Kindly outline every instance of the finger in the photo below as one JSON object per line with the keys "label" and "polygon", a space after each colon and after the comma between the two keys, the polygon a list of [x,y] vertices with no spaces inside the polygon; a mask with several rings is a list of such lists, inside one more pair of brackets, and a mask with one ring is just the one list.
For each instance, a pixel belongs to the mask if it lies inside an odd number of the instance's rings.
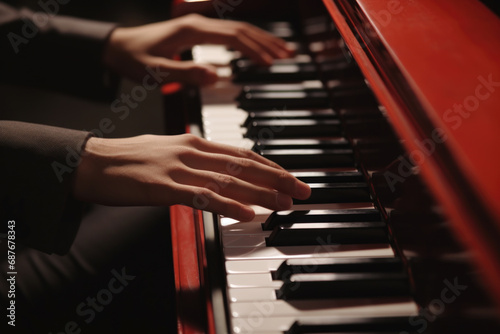
{"label": "finger", "polygon": [[258,43],[257,43],[252,39],[245,35],[240,36],[235,36],[230,46],[240,51],[245,55],[256,62],[260,64],[267,65],[271,65],[275,57],[271,54],[264,48]]}
{"label": "finger", "polygon": [[155,57],[153,61],[149,61],[160,68],[165,79],[170,82],[180,82],[198,86],[203,86],[215,83],[218,79],[216,71],[212,66],[199,64],[189,61],[177,61],[159,57]]}
{"label": "finger", "polygon": [[206,188],[202,188],[194,186],[181,186],[179,189],[179,195],[180,203],[187,205],[199,210],[203,210],[212,212],[241,221],[250,221],[255,217],[255,213],[251,207],[242,203],[220,195]]}
{"label": "finger", "polygon": [[293,51],[287,48],[287,43],[282,39],[277,37],[266,31],[262,29],[247,23],[239,22],[234,22],[234,30],[237,31],[237,35],[245,35],[249,38],[253,40],[256,44],[260,46],[269,52],[273,57],[278,58],[283,58],[291,55]]}
{"label": "finger", "polygon": [[183,158],[183,163],[194,169],[209,171],[213,171],[233,176],[252,184],[276,190],[283,193],[298,199],[305,199],[309,197],[311,191],[308,185],[296,179],[293,175],[282,169],[275,168],[250,159],[240,157],[236,158],[226,156],[228,155],[202,152],[197,152],[194,154],[187,155]]}
{"label": "finger", "polygon": [[227,155],[239,158],[245,158],[253,160],[263,164],[280,170],[285,170],[277,164],[250,150],[229,145],[219,143],[215,143],[207,140],[200,140],[196,143],[194,143],[195,148],[208,153],[215,153]]}
{"label": "finger", "polygon": [[263,48],[271,55],[275,58],[285,58],[289,57],[293,54],[293,50],[289,49],[285,41],[270,34],[262,30],[258,29],[254,29],[246,31],[248,37],[254,41],[257,44]]}
{"label": "finger", "polygon": [[224,197],[230,198],[239,202],[252,205],[258,205],[273,210],[286,210],[290,209],[293,203],[290,196],[275,191],[266,187],[262,187],[249,183],[230,175],[210,171],[192,170],[187,170],[171,176],[176,183],[206,188]]}

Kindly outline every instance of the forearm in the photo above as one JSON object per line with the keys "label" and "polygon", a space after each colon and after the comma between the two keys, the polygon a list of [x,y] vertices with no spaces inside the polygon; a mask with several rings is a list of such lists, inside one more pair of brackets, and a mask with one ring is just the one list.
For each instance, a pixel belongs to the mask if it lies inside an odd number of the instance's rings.
{"label": "forearm", "polygon": [[0,121],[0,155],[2,159],[0,166],[0,176],[2,185],[0,189],[0,208],[2,225],[9,220],[16,220],[16,230],[19,240],[30,246],[46,252],[64,253],[69,247],[78,228],[82,206],[72,197],[72,182],[74,171],[79,163],[81,151],[90,135],[85,132],[18,122]]}

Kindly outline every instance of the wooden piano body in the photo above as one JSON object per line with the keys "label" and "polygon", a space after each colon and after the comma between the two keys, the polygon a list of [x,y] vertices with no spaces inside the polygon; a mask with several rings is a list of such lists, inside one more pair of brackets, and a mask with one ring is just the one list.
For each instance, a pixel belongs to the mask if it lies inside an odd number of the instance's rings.
{"label": "wooden piano body", "polygon": [[[446,306],[443,316],[433,320],[428,333],[468,333],[473,327],[482,333],[496,333],[500,302],[500,153],[500,19],[477,0],[438,1],[434,0],[388,0],[258,1],[217,0],[213,1],[176,1],[173,10],[174,16],[195,12],[214,17],[251,19],[256,18],[303,20],[321,13],[331,19],[345,46],[343,52],[357,64],[403,151],[392,152],[380,162],[368,159],[362,169],[369,182],[374,201],[387,221],[393,245],[402,257],[409,274],[413,295],[421,310],[439,306],[442,300],[443,279],[452,280],[462,273],[474,293]],[[229,331],[223,262],[221,257],[216,215],[176,205],[171,215],[177,295],[179,333],[224,333]],[[169,103],[180,96],[177,106],[189,106],[188,111],[179,119],[166,119],[178,127],[170,132],[193,131],[189,124],[200,124],[199,107],[193,101],[193,89],[184,89],[166,97]],[[466,269],[452,261],[442,260],[449,250],[457,248],[456,253],[468,258]],[[351,140],[362,160],[366,139],[354,136]],[[439,218],[425,222],[430,207]],[[376,147],[375,152],[383,152],[383,148]]]}

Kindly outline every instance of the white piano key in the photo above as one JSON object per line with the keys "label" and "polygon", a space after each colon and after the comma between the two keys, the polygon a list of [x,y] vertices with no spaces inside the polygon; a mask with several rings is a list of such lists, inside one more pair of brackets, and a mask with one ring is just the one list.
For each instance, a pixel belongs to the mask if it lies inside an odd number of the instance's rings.
{"label": "white piano key", "polygon": [[[337,315],[333,315],[313,316],[315,315],[292,317],[273,317],[271,318],[263,317],[260,312],[257,312],[251,316],[244,318],[232,318],[231,332],[234,334],[239,334],[256,333],[261,334],[278,333],[282,334],[289,329],[295,321],[316,321],[320,320],[326,323],[336,318],[341,318],[342,320],[351,319],[355,323],[357,318],[363,318],[364,316],[379,317],[392,316],[389,311],[387,314],[379,315],[377,311],[372,313],[359,315],[357,311],[356,314],[349,314],[341,313]],[[405,314],[403,310],[399,311],[399,316],[407,316],[408,318],[419,315],[415,312],[417,308],[415,304],[415,307],[409,307],[404,309],[412,313]]]}
{"label": "white piano key", "polygon": [[271,65],[268,69],[270,73],[281,73],[298,72],[300,71],[300,67],[298,65],[292,64],[284,64],[279,66]]}
{"label": "white piano key", "polygon": [[228,287],[233,288],[254,288],[265,287],[279,289],[283,283],[283,281],[273,281],[270,273],[261,273],[257,274],[247,274],[243,275],[235,274],[231,274],[227,275],[227,281]]}
{"label": "white piano key", "polygon": [[285,259],[302,258],[325,257],[390,257],[394,256],[394,252],[389,244],[375,244],[353,245],[326,245],[307,246],[266,247],[257,247],[253,248],[247,247],[237,247],[227,248],[224,250],[225,260],[264,259]]}
{"label": "white piano key", "polygon": [[227,66],[224,66],[216,68],[216,73],[219,79],[227,78],[231,78],[232,74],[232,70],[231,67]]}
{"label": "white piano key", "polygon": [[240,224],[228,226],[223,226],[222,229],[222,234],[223,236],[230,235],[239,235],[243,236],[252,235],[256,235],[262,233],[263,233],[262,228],[260,223],[240,223]]}
{"label": "white piano key", "polygon": [[344,315],[349,316],[364,316],[368,317],[389,315],[394,316],[403,316],[411,314],[417,314],[416,303],[409,297],[388,298],[344,299],[299,300],[287,301],[282,300],[253,302],[231,303],[230,308],[231,316],[237,318],[244,318],[260,312],[264,318],[280,317],[319,316],[340,316]]}
{"label": "white piano key", "polygon": [[258,216],[266,216],[266,217],[270,215],[270,214],[274,211],[263,207],[258,206],[254,206],[252,207],[257,217]]}
{"label": "white piano key", "polygon": [[225,65],[229,64],[232,59],[237,55],[234,51],[229,51],[225,46],[217,45],[206,44],[202,45],[197,45],[192,48],[192,53],[194,62],[199,63],[205,63],[214,64]]}
{"label": "white piano key", "polygon": [[268,273],[277,270],[279,266],[283,263],[283,260],[277,259],[279,260],[253,260],[231,261],[225,261],[226,271],[229,274],[234,274],[257,273]]}
{"label": "white piano key", "polygon": [[222,217],[220,220],[220,225],[224,227],[229,226],[246,224],[253,223],[261,223],[267,219],[267,218],[273,211],[269,209],[263,208],[261,208],[257,206],[252,206],[252,208],[255,212],[256,213],[255,218],[248,222],[241,222],[237,220],[230,218],[226,217]]}
{"label": "white piano key", "polygon": [[[283,334],[283,331],[259,331],[257,332],[254,333],[265,334]],[[234,333],[233,331],[232,333]]]}
{"label": "white piano key", "polygon": [[260,287],[256,288],[228,288],[228,297],[230,302],[250,302],[272,300],[276,300],[276,288],[272,287]]}
{"label": "white piano key", "polygon": [[222,237],[223,245],[225,248],[230,247],[266,247],[265,238],[270,235],[271,231],[266,231],[261,233],[253,235],[249,235],[245,234],[246,235],[237,234],[239,235],[229,234],[223,234]]}
{"label": "white piano key", "polygon": [[236,103],[233,101],[232,103],[216,104],[214,104],[204,105],[202,111],[202,116],[206,116],[209,117],[213,115],[220,115],[233,113],[234,114],[245,115],[246,113],[245,111],[237,107]]}

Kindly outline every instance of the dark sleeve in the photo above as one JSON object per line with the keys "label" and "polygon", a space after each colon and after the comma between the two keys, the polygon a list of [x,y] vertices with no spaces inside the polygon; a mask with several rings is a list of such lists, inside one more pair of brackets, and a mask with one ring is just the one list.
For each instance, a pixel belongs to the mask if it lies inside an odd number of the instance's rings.
{"label": "dark sleeve", "polygon": [[102,56],[104,47],[110,34],[117,25],[110,23],[99,22],[67,17],[50,15],[45,12],[33,12],[27,9],[18,10],[0,2],[0,80],[4,82],[41,87],[92,99],[107,100],[112,98],[119,78],[105,69],[102,63]]}
{"label": "dark sleeve", "polygon": [[8,220],[15,220],[16,241],[48,253],[64,254],[69,248],[73,241],[79,226],[83,205],[72,198],[70,192],[73,173],[80,160],[80,155],[90,135],[86,132],[41,125],[11,121],[0,121],[0,156],[2,157],[0,165],[0,214],[2,233],[7,233],[6,228]]}

